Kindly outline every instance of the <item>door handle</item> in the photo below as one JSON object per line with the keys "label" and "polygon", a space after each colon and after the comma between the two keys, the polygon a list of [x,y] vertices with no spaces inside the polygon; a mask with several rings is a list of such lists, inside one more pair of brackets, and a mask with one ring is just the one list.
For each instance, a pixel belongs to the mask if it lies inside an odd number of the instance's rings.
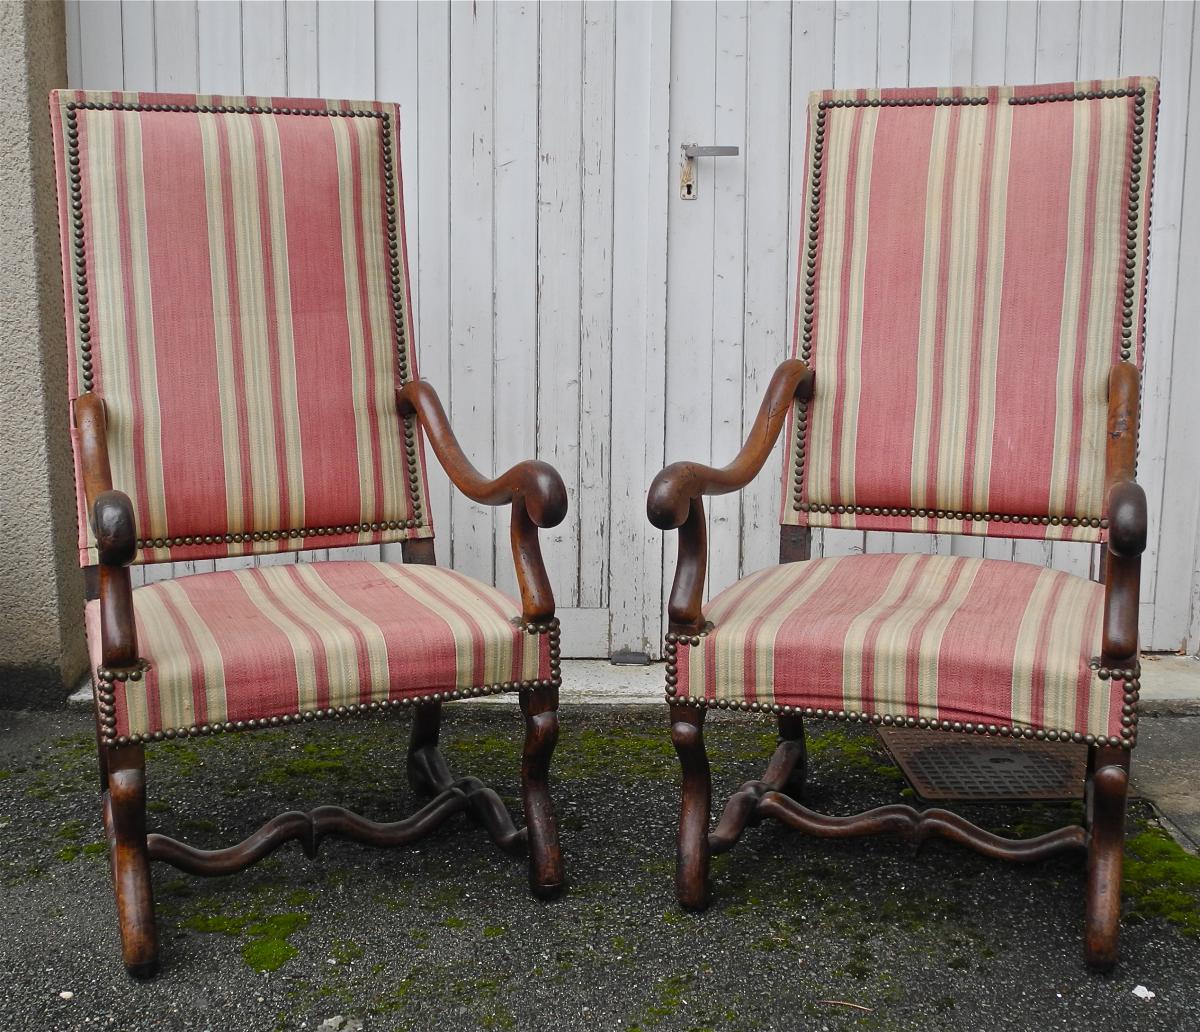
{"label": "door handle", "polygon": [[680,176],[680,197],[684,200],[695,200],[699,192],[696,178],[695,159],[699,157],[712,157],[735,156],[739,155],[739,147],[730,145],[701,145],[691,143],[682,145],[683,158]]}

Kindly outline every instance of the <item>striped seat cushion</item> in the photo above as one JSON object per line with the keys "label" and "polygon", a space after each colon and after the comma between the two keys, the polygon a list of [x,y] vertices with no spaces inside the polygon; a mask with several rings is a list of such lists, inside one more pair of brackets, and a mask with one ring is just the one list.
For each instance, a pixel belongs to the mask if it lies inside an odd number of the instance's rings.
{"label": "striped seat cushion", "polygon": [[1106,396],[1109,373],[1116,363],[1142,364],[1151,184],[1158,83],[1146,77],[1055,85],[826,91],[811,95],[794,353],[814,369],[813,394],[796,405],[784,475],[783,523],[858,529],[1103,541]]}
{"label": "striped seat cushion", "polygon": [[87,626],[105,739],[118,744],[180,734],[194,734],[345,715],[434,695],[444,698],[516,690],[557,677],[557,623],[529,627],[522,623],[519,606],[496,590],[443,567],[363,562],[331,562],[264,567],[189,576],[136,589],[133,594],[142,670],[124,680],[101,668],[99,603],[87,605]]}
{"label": "striped seat cushion", "polygon": [[964,557],[913,555],[847,555],[784,565],[748,576],[714,598],[706,611],[710,626],[702,635],[668,641],[668,681],[676,699],[754,709],[788,707],[809,715],[1131,746],[1136,738],[1136,672],[1099,669],[1104,586],[1055,570],[1025,564]]}

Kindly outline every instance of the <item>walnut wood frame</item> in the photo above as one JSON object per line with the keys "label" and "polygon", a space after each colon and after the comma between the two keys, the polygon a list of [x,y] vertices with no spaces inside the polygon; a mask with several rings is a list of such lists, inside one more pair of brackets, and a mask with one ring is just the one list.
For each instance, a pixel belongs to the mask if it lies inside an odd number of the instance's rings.
{"label": "walnut wood frame", "polygon": [[[1106,477],[1107,545],[1103,548],[1102,577],[1105,588],[1101,667],[1135,671],[1135,678],[1126,683],[1126,709],[1132,712],[1121,747],[1106,743],[1089,744],[1084,825],[1065,827],[1031,839],[1011,839],[993,834],[948,811],[891,805],[844,817],[820,814],[801,804],[805,764],[803,715],[785,711],[777,715],[780,743],[761,778],[746,783],[729,798],[715,828],[710,833],[711,777],[702,734],[706,708],[693,700],[675,699],[669,682],[671,736],[683,770],[676,876],[677,899],[685,909],[700,910],[708,904],[710,856],[731,849],[747,826],[767,816],[819,837],[844,838],[892,832],[915,844],[939,835],[998,859],[1031,862],[1068,850],[1087,853],[1085,958],[1090,968],[1107,972],[1116,962],[1120,915],[1120,886],[1130,753],[1136,732],[1138,617],[1140,564],[1147,533],[1146,498],[1135,477],[1140,374],[1133,364],[1120,361],[1110,370]],[[745,445],[731,464],[719,470],[692,462],[675,463],[661,471],[651,485],[647,505],[649,520],[662,530],[679,529],[678,560],[669,604],[670,636],[694,636],[706,627],[702,603],[707,555],[703,497],[742,489],[756,476],[773,450],[793,402],[811,397],[812,373],[802,361],[792,359],[777,367]],[[810,529],[786,525],[781,528],[780,563],[810,559]]]}
{"label": "walnut wood frame", "polygon": [[[134,977],[151,978],[158,970],[159,950],[149,861],[161,860],[194,875],[226,875],[251,865],[290,840],[299,840],[306,855],[314,857],[324,837],[343,837],[383,848],[411,845],[461,811],[483,827],[502,850],[515,856],[528,851],[530,891],[541,899],[554,898],[565,886],[555,813],[548,786],[549,766],[558,735],[559,654],[553,596],[540,552],[537,529],[557,526],[567,514],[567,494],[560,475],[545,462],[524,461],[492,481],[471,466],[453,433],[435,391],[426,383],[412,380],[397,390],[397,407],[404,419],[419,421],[453,484],[470,498],[485,505],[512,504],[512,541],[525,623],[551,634],[551,679],[535,682],[519,696],[526,729],[520,778],[527,826],[517,829],[499,796],[475,777],[455,778],[438,748],[442,701],[416,700],[407,765],[410,785],[429,800],[415,814],[396,822],[378,823],[335,805],[279,814],[237,845],[205,851],[166,836],[147,832],[144,744],[110,741],[104,734],[113,719],[96,692],[97,737],[102,809],[109,850],[125,968]],[[77,398],[73,407],[87,511],[97,543],[99,564],[85,569],[88,597],[100,599],[102,668],[119,676],[141,676],[129,565],[136,555],[137,536],[132,502],[125,493],[113,489],[106,442],[106,419],[103,399],[90,391]],[[432,539],[402,542],[405,563],[434,564],[435,556]]]}

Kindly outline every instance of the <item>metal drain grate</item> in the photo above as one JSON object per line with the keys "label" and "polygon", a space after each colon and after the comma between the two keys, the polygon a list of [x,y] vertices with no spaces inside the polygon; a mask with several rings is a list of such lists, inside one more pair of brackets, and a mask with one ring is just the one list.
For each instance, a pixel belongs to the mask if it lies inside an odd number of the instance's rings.
{"label": "metal drain grate", "polygon": [[927,800],[1030,800],[1081,799],[1086,771],[1086,748],[1070,744],[1004,739],[984,739],[917,729],[878,729],[884,746],[919,796]]}

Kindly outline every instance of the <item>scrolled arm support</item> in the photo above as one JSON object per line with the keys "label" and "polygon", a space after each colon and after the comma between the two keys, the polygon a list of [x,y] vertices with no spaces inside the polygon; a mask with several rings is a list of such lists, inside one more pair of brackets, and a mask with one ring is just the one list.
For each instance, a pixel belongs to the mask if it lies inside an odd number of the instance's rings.
{"label": "scrolled arm support", "polygon": [[707,544],[703,496],[725,494],[744,488],[760,471],[773,450],[795,400],[810,397],[813,373],[802,361],[791,359],[782,363],[773,374],[757,416],[745,443],[735,459],[725,467],[716,468],[692,462],[679,462],[668,466],[655,477],[648,494],[647,512],[650,523],[662,530],[679,529],[679,553],[668,609],[672,629],[680,632],[695,631],[703,627],[702,599],[707,563]]}
{"label": "scrolled arm support", "polygon": [[1137,656],[1141,557],[1147,542],[1148,514],[1144,490],[1134,481],[1139,407],[1139,373],[1132,364],[1121,362],[1110,371],[1105,510],[1108,521],[1108,539],[1105,563],[1105,598],[1103,632],[1103,661],[1107,666],[1127,668]]}
{"label": "scrolled arm support", "polygon": [[522,597],[523,617],[530,621],[546,620],[554,615],[554,599],[542,557],[537,532],[538,528],[551,528],[561,523],[566,515],[568,504],[566,489],[561,477],[553,467],[542,461],[526,459],[494,479],[487,478],[471,464],[453,432],[437,394],[429,383],[417,380],[409,382],[396,390],[397,407],[402,417],[415,415],[427,435],[435,455],[457,489],[476,503],[492,506],[512,504],[511,535],[515,567]]}
{"label": "scrolled arm support", "polygon": [[131,666],[139,660],[132,596],[132,587],[128,567],[136,556],[137,541],[136,522],[132,502],[126,493],[113,489],[106,437],[107,427],[104,401],[92,392],[78,397],[74,404],[74,420],[79,439],[80,461],[87,509],[99,559],[99,599],[101,618],[101,649],[103,666],[112,669]]}

